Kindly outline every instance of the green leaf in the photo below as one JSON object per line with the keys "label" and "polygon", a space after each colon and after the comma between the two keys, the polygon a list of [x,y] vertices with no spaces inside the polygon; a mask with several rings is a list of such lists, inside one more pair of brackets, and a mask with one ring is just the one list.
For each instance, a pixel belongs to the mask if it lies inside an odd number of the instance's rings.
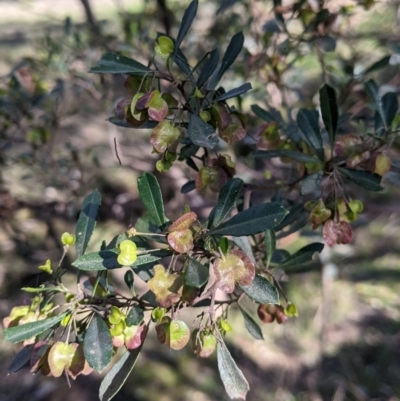
{"label": "green leaf", "polygon": [[213,102],[221,102],[231,98],[236,97],[252,89],[252,85],[250,83],[246,83],[236,88],[228,91],[214,99]]}
{"label": "green leaf", "polygon": [[222,339],[217,342],[217,352],[218,368],[220,376],[225,388],[226,392],[231,399],[237,399],[239,398],[244,400],[246,399],[246,395],[250,388],[248,383],[246,379],[243,374],[237,366],[225,344]]}
{"label": "green leaf", "polygon": [[366,75],[372,72],[376,71],[385,67],[389,65],[389,60],[390,62],[391,55],[387,55],[389,56],[386,56],[374,63],[363,72],[364,75]]}
{"label": "green leaf", "polygon": [[246,286],[240,286],[241,289],[253,300],[261,304],[279,304],[279,296],[277,288],[268,280],[262,276],[256,274],[254,281],[250,285]]}
{"label": "green leaf", "polygon": [[178,160],[182,161],[193,156],[195,156],[199,149],[199,146],[192,143],[189,143],[180,149],[179,157]]}
{"label": "green leaf", "polygon": [[198,6],[198,0],[193,0],[187,8],[184,13],[175,44],[175,53],[181,44],[196,15]]}
{"label": "green leaf", "polygon": [[33,348],[29,347],[24,347],[15,355],[10,364],[8,368],[8,374],[15,373],[22,369],[25,365],[27,365],[31,358],[33,352]]}
{"label": "green leaf", "polygon": [[208,80],[213,73],[217,67],[219,59],[219,52],[217,48],[210,52],[210,53],[206,61],[205,62],[197,81],[196,87],[201,88],[204,83]]}
{"label": "green leaf", "polygon": [[191,113],[188,128],[188,134],[191,141],[195,144],[201,147],[214,148],[218,144],[219,140],[218,136],[215,131],[213,127],[202,120],[201,118],[194,114]]}
{"label": "green leaf", "polygon": [[364,88],[379,115],[384,123],[386,130],[388,127],[386,124],[385,112],[383,107],[382,100],[379,94],[379,90],[374,80],[371,79],[364,84]]}
{"label": "green leaf", "polygon": [[207,227],[211,229],[212,228],[216,227],[220,224],[230,211],[232,207],[233,207],[239,192],[242,188],[243,182],[240,178],[235,178],[230,180],[223,184],[219,193],[217,204],[212,210],[209,217]]}
{"label": "green leaf", "polygon": [[333,147],[337,130],[339,115],[337,102],[335,90],[329,85],[325,84],[319,91],[320,99],[320,104],[322,117],[324,124],[329,136],[331,147]]}
{"label": "green leaf", "polygon": [[199,288],[203,286],[207,282],[209,278],[209,271],[204,265],[192,258],[188,257],[188,264],[185,273],[185,283],[189,286]]}
{"label": "green leaf", "polygon": [[9,342],[16,343],[21,342],[36,336],[51,328],[61,321],[65,317],[66,313],[64,313],[50,318],[28,323],[13,327],[5,329],[4,332],[4,340]]}
{"label": "green leaf", "polygon": [[324,243],[312,243],[302,248],[290,256],[289,258],[284,260],[280,265],[280,267],[284,267],[296,265],[297,266],[306,263],[311,262],[313,256],[316,252],[320,253],[324,247]]}
{"label": "green leaf", "polygon": [[43,286],[43,287],[34,288],[30,287],[22,287],[21,290],[30,293],[48,292],[51,291],[59,291],[60,289],[59,287],[55,286],[46,286],[48,287]]}
{"label": "green leaf", "polygon": [[86,331],[83,344],[84,356],[90,366],[94,369],[100,372],[108,365],[112,357],[113,349],[112,338],[108,327],[102,317],[98,316],[94,316]]}
{"label": "green leaf", "polygon": [[255,151],[252,155],[256,158],[265,158],[270,159],[268,158],[283,157],[288,157],[294,160],[305,163],[319,163],[320,161],[311,155],[304,154],[298,151],[294,151],[285,149],[280,149],[278,150],[263,150]]}
{"label": "green leaf", "polygon": [[259,326],[250,315],[246,312],[239,306],[241,312],[244,318],[245,324],[246,327],[248,331],[255,339],[260,340],[264,340],[263,336],[262,331]]}
{"label": "green leaf", "polygon": [[184,194],[190,192],[196,188],[196,184],[194,180],[190,180],[192,181],[189,181],[182,186],[180,192]]}
{"label": "green leaf", "polygon": [[321,185],[323,177],[323,171],[320,171],[315,173],[308,176],[300,182],[300,186],[301,194],[304,195],[310,194],[316,192],[320,192],[321,190]]}
{"label": "green leaf", "polygon": [[241,51],[243,46],[244,40],[244,36],[241,31],[233,36],[227,48],[222,60],[222,63],[217,73],[213,77],[210,82],[209,86],[211,90],[216,86],[224,74],[234,62]]}
{"label": "green leaf", "polygon": [[85,252],[90,239],[96,225],[96,220],[98,212],[101,202],[101,195],[97,189],[85,198],[83,202],[82,209],[79,216],[76,227],[76,249],[78,257],[82,256]]}
{"label": "green leaf", "polygon": [[296,204],[291,208],[289,212],[282,221],[276,228],[275,226],[275,231],[278,231],[289,225],[299,218],[300,215],[305,212],[306,215],[309,216],[309,212],[305,211],[303,204]]}
{"label": "green leaf", "polygon": [[89,72],[92,73],[105,73],[118,74],[139,75],[143,75],[147,74],[153,71],[141,63],[121,55],[114,53],[106,53],[99,61],[97,66],[92,68]]}
{"label": "green leaf", "polygon": [[381,176],[367,171],[363,171],[344,168],[338,168],[341,175],[345,177],[364,189],[371,191],[382,191],[384,188],[380,185],[381,181]]}
{"label": "green leaf", "polygon": [[164,208],[161,191],[158,182],[156,178],[153,174],[145,172],[140,175],[137,180],[138,186],[138,190],[143,203],[147,210],[151,219],[158,227],[161,227],[170,220],[165,216],[164,212]]}
{"label": "green leaf", "polygon": [[[115,249],[104,250],[99,252],[93,252],[82,256],[72,263],[73,266],[80,270],[87,271],[98,271],[119,268],[121,267],[117,260],[119,253],[119,249],[115,248]],[[134,268],[156,261],[172,254],[171,250],[163,249],[156,249],[152,252],[142,254],[138,254],[137,260],[130,266]]]}
{"label": "green leaf", "polygon": [[275,232],[273,229],[269,229],[265,231],[264,244],[266,259],[266,263],[268,267],[276,247],[276,243]]}
{"label": "green leaf", "polygon": [[398,101],[397,96],[394,92],[390,92],[385,94],[382,98],[382,106],[385,118],[385,121],[383,122],[378,112],[376,112],[375,117],[375,135],[380,137],[384,136],[385,132],[385,126],[390,127],[397,113],[398,109]]}
{"label": "green leaf", "polygon": [[100,401],[108,401],[112,399],[120,390],[131,373],[136,363],[141,351],[142,345],[138,348],[133,350],[129,350],[124,353],[120,359],[110,370],[105,376],[101,383],[99,391],[99,395]]}
{"label": "green leaf", "polygon": [[142,322],[144,318],[144,314],[143,309],[137,306],[133,306],[129,311],[127,315],[126,320],[127,325],[132,326],[132,325],[137,326]]}
{"label": "green leaf", "polygon": [[217,227],[210,230],[209,235],[219,235],[242,236],[257,234],[266,230],[267,229],[272,229],[280,223],[287,213],[283,206],[278,203],[271,202],[252,207],[239,213]]}
{"label": "green leaf", "polygon": [[132,271],[131,270],[127,270],[124,276],[124,280],[126,284],[130,290],[132,294],[135,294],[134,283],[134,275]]}
{"label": "green leaf", "polygon": [[251,109],[256,116],[269,123],[275,121],[277,121],[276,120],[271,113],[263,109],[257,105],[251,105]]}
{"label": "green leaf", "polygon": [[323,143],[321,134],[319,126],[319,113],[315,110],[300,109],[297,115],[297,123],[307,143],[314,149],[315,149],[320,160],[323,161],[324,157]]}

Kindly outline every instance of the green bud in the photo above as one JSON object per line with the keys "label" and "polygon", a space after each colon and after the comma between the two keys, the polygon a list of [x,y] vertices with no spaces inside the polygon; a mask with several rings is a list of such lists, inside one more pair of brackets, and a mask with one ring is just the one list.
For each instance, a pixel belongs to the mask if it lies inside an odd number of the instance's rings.
{"label": "green bud", "polygon": [[51,262],[49,258],[44,265],[37,266],[39,267],[37,268],[41,271],[45,272],[49,274],[51,274],[53,273],[51,265]]}
{"label": "green bud", "polygon": [[73,234],[67,233],[69,232],[64,232],[61,237],[61,243],[62,241],[63,245],[70,246],[74,244],[75,244],[76,238],[77,237]]}
{"label": "green bud", "polygon": [[362,212],[364,207],[362,202],[359,200],[351,200],[353,201],[349,202],[348,206],[352,212],[357,214]]}
{"label": "green bud", "polygon": [[211,120],[211,115],[208,111],[204,110],[202,111],[201,111],[199,115],[201,119],[205,122],[207,122]]}
{"label": "green bud", "polygon": [[297,317],[298,315],[298,311],[296,305],[290,302],[289,302],[286,307],[284,311],[285,315],[289,317],[293,317],[293,316]]}
{"label": "green bud", "polygon": [[161,321],[164,316],[166,312],[166,309],[161,307],[157,307],[152,311],[151,316],[151,318],[153,322],[157,322]]}

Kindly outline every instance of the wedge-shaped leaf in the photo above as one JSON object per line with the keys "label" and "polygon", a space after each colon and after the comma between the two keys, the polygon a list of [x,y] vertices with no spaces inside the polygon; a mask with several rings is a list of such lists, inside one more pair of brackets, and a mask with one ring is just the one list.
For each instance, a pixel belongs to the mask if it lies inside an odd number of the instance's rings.
{"label": "wedge-shaped leaf", "polygon": [[378,70],[384,68],[389,65],[390,60],[392,56],[390,55],[386,56],[374,63],[363,72],[364,75],[366,75],[370,73]]}
{"label": "wedge-shaped leaf", "polygon": [[108,401],[112,399],[120,390],[131,373],[136,363],[141,351],[142,346],[135,349],[126,351],[119,360],[110,370],[106,375],[102,381],[100,387],[99,391],[99,395],[100,401]]}
{"label": "wedge-shaped leaf", "polygon": [[241,86],[231,90],[219,96],[215,99],[214,98],[213,102],[221,102],[231,98],[236,97],[252,89],[252,85],[250,83],[246,83],[242,85]]}
{"label": "wedge-shaped leaf", "polygon": [[211,80],[210,85],[210,89],[214,89],[224,74],[234,62],[241,51],[243,46],[244,40],[244,36],[241,31],[233,36],[227,48],[222,60],[222,63],[218,71]]}
{"label": "wedge-shaped leaf", "polygon": [[[115,248],[115,249],[106,250],[98,252],[89,253],[77,259],[77,260],[71,264],[80,270],[89,271],[96,271],[120,268],[121,266],[117,260],[119,253],[119,249]],[[137,267],[156,261],[164,257],[171,255],[171,251],[164,249],[159,249],[143,254],[138,254],[136,261],[130,266],[134,269]]]}
{"label": "wedge-shaped leaf", "polygon": [[309,216],[309,212],[305,211],[304,206],[300,204],[297,204],[291,208],[289,212],[282,221],[276,228],[275,226],[275,231],[277,231],[281,230],[292,223],[296,220],[297,220],[300,215],[305,212],[306,215]]}
{"label": "wedge-shaped leaf", "polygon": [[175,44],[175,52],[180,46],[187,32],[192,24],[193,21],[197,12],[198,4],[198,0],[193,0],[187,8],[184,13]]}
{"label": "wedge-shaped leaf", "polygon": [[18,372],[21,369],[30,362],[33,351],[33,349],[29,347],[24,347],[15,355],[10,364],[8,368],[8,372],[9,374]]}
{"label": "wedge-shaped leaf", "polygon": [[82,209],[79,216],[76,227],[76,249],[78,257],[84,254],[96,224],[96,220],[98,212],[101,202],[101,195],[96,189],[94,192],[85,198],[83,202]]}
{"label": "wedge-shaped leaf", "polygon": [[379,94],[379,90],[374,80],[371,79],[364,84],[364,88],[375,108],[382,120],[386,130],[388,127],[386,123],[385,113],[381,97]]}
{"label": "wedge-shaped leaf", "polygon": [[108,365],[112,357],[113,349],[112,339],[109,328],[101,316],[94,316],[86,331],[83,344],[85,358],[90,366],[94,369],[100,372]]}
{"label": "wedge-shaped leaf", "polygon": [[305,195],[321,191],[321,185],[323,177],[323,173],[324,172],[320,171],[315,173],[308,176],[300,182],[300,189],[302,194]]}
{"label": "wedge-shaped leaf", "polygon": [[319,91],[320,99],[320,104],[322,117],[324,124],[329,136],[329,140],[332,148],[333,147],[335,139],[338,124],[339,116],[338,108],[335,90],[329,85],[325,84]]}
{"label": "wedge-shaped leaf", "polygon": [[245,324],[246,327],[248,331],[255,339],[260,340],[264,340],[261,328],[259,326],[249,314],[240,307],[240,310],[244,318]]}
{"label": "wedge-shaped leaf", "polygon": [[280,267],[297,266],[306,263],[311,262],[313,256],[316,252],[319,253],[323,250],[325,244],[321,243],[312,243],[302,248],[283,261],[280,265]]}
{"label": "wedge-shaped leaf", "polygon": [[324,160],[324,156],[323,143],[319,125],[319,113],[315,110],[300,109],[297,116],[297,123],[307,143],[314,149],[315,149],[320,160]]}
{"label": "wedge-shaped leaf", "polygon": [[196,145],[201,146],[199,147],[214,148],[218,144],[219,140],[213,127],[202,120],[201,118],[194,114],[191,114],[188,129],[188,134],[191,141]]}
{"label": "wedge-shaped leaf", "polygon": [[265,253],[265,257],[267,265],[268,266],[271,260],[271,259],[276,247],[276,243],[275,232],[273,229],[269,229],[265,231],[264,244]]}
{"label": "wedge-shaped leaf", "polygon": [[129,311],[126,318],[126,324],[128,325],[132,325],[137,326],[142,322],[144,318],[144,314],[143,309],[137,306],[133,306]]}
{"label": "wedge-shaped leaf", "polygon": [[231,399],[246,399],[246,395],[250,388],[248,383],[246,379],[241,371],[237,366],[225,344],[221,338],[217,345],[217,352],[218,368],[221,379],[224,385],[226,391],[228,395]]}
{"label": "wedge-shaped leaf", "polygon": [[253,281],[250,285],[244,286],[240,286],[243,291],[253,300],[259,303],[264,304],[279,304],[279,296],[277,288],[268,280],[260,275],[256,275]]}
{"label": "wedge-shaped leaf", "polygon": [[217,227],[224,219],[233,207],[239,192],[243,185],[243,181],[239,178],[235,178],[228,181],[221,187],[218,198],[217,204],[212,210],[209,217],[208,222],[208,228]]}
{"label": "wedge-shaped leaf", "polygon": [[118,74],[139,75],[143,75],[147,74],[152,71],[144,65],[134,60],[118,54],[114,53],[106,53],[99,61],[97,66],[92,68],[89,72],[94,73],[105,73]]}
{"label": "wedge-shaped leaf", "polygon": [[341,175],[345,177],[364,189],[371,191],[382,191],[384,188],[380,185],[381,181],[381,176],[367,171],[363,171],[344,168],[339,168]]}
{"label": "wedge-shaped leaf", "polygon": [[160,187],[156,178],[153,174],[145,172],[139,176],[137,181],[138,185],[138,190],[141,198],[148,212],[151,219],[156,225],[160,227],[170,220],[164,215],[164,207]]}
{"label": "wedge-shaped leaf", "polygon": [[251,109],[256,116],[269,123],[275,121],[277,121],[276,120],[273,115],[269,112],[263,109],[257,105],[251,105]]}
{"label": "wedge-shaped leaf", "polygon": [[209,278],[209,269],[199,262],[192,258],[188,258],[188,264],[185,273],[185,282],[188,286],[199,288],[203,286],[207,282]]}
{"label": "wedge-shaped leaf", "polygon": [[219,58],[219,52],[217,48],[212,51],[209,54],[204,64],[200,74],[199,75],[197,82],[197,88],[201,88],[204,83],[208,80],[215,70],[218,64]]}
{"label": "wedge-shaped leaf", "polygon": [[278,150],[261,150],[254,152],[254,157],[257,158],[266,158],[266,159],[278,157],[288,157],[294,160],[305,163],[319,163],[320,161],[311,155],[304,154],[298,151],[294,151],[285,149]]}
{"label": "wedge-shaped leaf", "polygon": [[397,113],[398,109],[398,101],[397,96],[394,92],[390,92],[385,94],[382,98],[382,106],[385,118],[385,122],[383,122],[378,112],[376,112],[375,119],[375,135],[380,136],[384,136],[385,132],[385,126],[390,127]]}
{"label": "wedge-shaped leaf", "polygon": [[252,207],[239,213],[230,219],[209,231],[209,234],[214,235],[220,235],[243,236],[256,234],[275,227],[281,222],[287,213],[286,209],[278,203],[271,202]]}
{"label": "wedge-shaped leaf", "polygon": [[[109,118],[106,120],[117,126],[125,128],[131,128],[129,129],[135,128],[127,122],[123,120],[118,119],[118,118],[114,116]],[[155,127],[158,123],[157,121],[144,121],[140,126],[141,129],[151,129]]]}
{"label": "wedge-shaped leaf", "polygon": [[46,319],[24,324],[17,326],[5,329],[4,332],[4,340],[9,342],[16,343],[21,342],[36,336],[51,328],[61,321],[65,317],[66,313],[64,313],[59,315]]}

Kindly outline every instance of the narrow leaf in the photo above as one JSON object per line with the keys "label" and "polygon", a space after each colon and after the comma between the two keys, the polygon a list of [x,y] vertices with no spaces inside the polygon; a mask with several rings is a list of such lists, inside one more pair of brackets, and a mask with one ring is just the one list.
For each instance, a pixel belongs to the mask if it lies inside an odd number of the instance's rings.
{"label": "narrow leaf", "polygon": [[187,8],[184,13],[181,24],[179,30],[177,38],[175,42],[175,47],[174,51],[175,53],[180,46],[187,32],[192,24],[193,21],[197,12],[198,4],[198,0],[193,0]]}
{"label": "narrow leaf", "polygon": [[182,186],[180,192],[184,194],[188,193],[195,189],[196,187],[196,185],[195,180],[190,180],[192,181],[189,181]]}
{"label": "narrow leaf", "polygon": [[297,116],[297,123],[306,141],[311,147],[315,149],[320,160],[323,161],[324,157],[323,143],[319,125],[319,113],[315,110],[300,109]]}
{"label": "narrow leaf", "polygon": [[310,194],[316,192],[320,192],[321,190],[321,185],[323,177],[323,173],[324,172],[320,171],[315,173],[308,176],[300,182],[300,186],[301,194],[304,195]]}
{"label": "narrow leaf", "polygon": [[131,326],[132,325],[138,326],[143,320],[144,318],[144,314],[143,309],[137,306],[133,306],[129,311],[126,318],[126,323]]}
{"label": "narrow leaf", "polygon": [[189,286],[199,288],[203,286],[207,282],[209,278],[209,269],[199,262],[194,259],[189,257],[188,260],[188,264],[185,273],[185,283]]}
{"label": "narrow leaf", "polygon": [[275,231],[277,231],[281,230],[285,227],[292,223],[296,220],[298,219],[299,215],[305,212],[308,217],[309,213],[305,211],[304,206],[301,204],[297,204],[291,208],[289,212],[282,221],[275,229]]}
{"label": "narrow leaf", "polygon": [[5,329],[4,332],[4,340],[14,343],[18,343],[37,336],[47,330],[50,329],[58,323],[65,317],[66,313],[65,313],[46,319],[41,320],[34,322],[28,323],[13,327]]}
{"label": "narrow leaf", "polygon": [[328,133],[331,147],[333,147],[337,130],[339,115],[337,102],[335,90],[329,85],[325,84],[319,91],[321,112],[323,121]]}
{"label": "narrow leaf", "polygon": [[231,399],[237,399],[239,398],[245,400],[247,392],[250,390],[249,385],[246,379],[243,374],[237,366],[225,344],[221,339],[217,345],[217,350],[218,368],[221,379],[224,385],[225,389],[227,393]]}
{"label": "narrow leaf", "polygon": [[[120,250],[116,248],[114,249],[104,250],[99,252],[95,252],[84,255],[72,263],[73,266],[80,270],[87,271],[98,271],[119,268],[122,266],[116,261]],[[130,266],[133,268],[153,262],[165,257],[170,256],[172,252],[166,249],[155,249],[154,251],[143,254],[138,254],[137,260]]]}
{"label": "narrow leaf", "polygon": [[324,247],[324,243],[312,243],[302,248],[293,254],[288,258],[284,260],[284,262],[280,264],[280,267],[284,267],[296,265],[297,266],[306,263],[311,262],[313,256],[316,252],[320,253]]}
{"label": "narrow leaf", "polygon": [[214,98],[213,102],[220,102],[240,95],[252,89],[252,85],[250,83],[246,83],[242,85],[241,86],[231,90],[219,96],[215,99]]}
{"label": "narrow leaf", "polygon": [[283,149],[277,150],[263,150],[255,151],[253,155],[256,158],[266,158],[266,159],[278,157],[288,157],[294,160],[305,163],[319,163],[320,161],[311,155],[304,154],[298,151],[295,151]]}
{"label": "narrow leaf", "polygon": [[276,247],[276,243],[275,232],[273,229],[269,229],[265,231],[264,244],[266,259],[266,263],[268,267]]}
{"label": "narrow leaf", "polygon": [[104,320],[99,316],[94,316],[89,326],[86,331],[83,344],[83,347],[85,358],[90,366],[94,369],[100,372],[108,365],[112,357],[113,347],[110,331]]}
{"label": "narrow leaf", "polygon": [[211,149],[215,147],[218,143],[219,139],[213,127],[202,120],[201,118],[194,114],[191,113],[188,128],[188,134],[191,141],[195,144],[201,147],[211,148]]}
{"label": "narrow leaf", "polygon": [[240,310],[244,318],[246,328],[253,337],[258,340],[264,340],[263,336],[262,331],[259,326],[250,315],[245,312],[240,306]]}
{"label": "narrow leaf", "polygon": [[164,208],[162,196],[161,192],[160,187],[156,178],[153,174],[145,172],[140,175],[137,180],[138,186],[138,190],[143,203],[147,210],[152,221],[159,227],[163,226],[168,220],[164,213]]}
{"label": "narrow leaf", "polygon": [[369,97],[373,104],[376,110],[379,114],[381,118],[384,123],[386,129],[388,128],[386,124],[385,113],[383,107],[382,100],[379,94],[379,90],[374,80],[371,79],[364,84],[364,88]]}
{"label": "narrow leaf", "polygon": [[383,57],[383,58],[374,63],[363,72],[364,75],[366,75],[372,72],[376,71],[385,67],[389,65],[389,62],[392,56],[390,55],[386,56]]}
{"label": "narrow leaf", "polygon": [[345,177],[364,189],[371,191],[382,191],[384,188],[380,185],[381,181],[381,176],[367,171],[356,170],[344,168],[339,168],[341,175]]}
{"label": "narrow leaf", "polygon": [[261,304],[279,304],[279,296],[277,288],[268,280],[260,275],[256,275],[254,281],[250,285],[246,286],[240,286],[241,289],[253,300]]}
{"label": "narrow leaf", "polygon": [[257,105],[251,105],[251,109],[256,116],[269,123],[275,121],[277,121],[276,120],[271,113],[263,109]]}
{"label": "narrow leaf", "polygon": [[197,88],[201,88],[203,85],[210,77],[215,70],[218,64],[219,58],[219,52],[217,48],[210,52],[210,54],[205,62],[200,74],[199,75],[197,83]]}
{"label": "narrow leaf", "polygon": [[244,36],[241,31],[233,36],[229,44],[223,57],[222,63],[218,71],[212,79],[210,83],[210,89],[214,89],[224,74],[234,62],[241,51],[243,46],[244,40]]}
{"label": "narrow leaf", "polygon": [[375,117],[375,135],[380,137],[384,136],[385,132],[385,126],[390,127],[397,113],[398,109],[398,102],[397,95],[392,92],[387,92],[382,98],[382,106],[384,114],[385,121],[383,122],[378,112],[376,112]]}
{"label": "narrow leaf", "polygon": [[271,202],[252,207],[239,213],[227,221],[217,227],[210,230],[208,234],[215,235],[220,235],[243,236],[256,234],[264,231],[267,229],[272,229],[280,223],[287,213],[283,206],[278,203]]}
{"label": "narrow leaf", "polygon": [[28,364],[31,358],[33,351],[34,350],[30,347],[24,347],[15,355],[10,364],[8,368],[8,372],[9,374],[18,372],[20,370],[26,365]]}
{"label": "narrow leaf", "polygon": [[90,239],[96,225],[96,221],[98,212],[101,202],[101,194],[96,190],[85,198],[83,202],[82,209],[79,216],[76,227],[76,249],[78,257],[82,256],[85,252]]}
{"label": "narrow leaf", "polygon": [[118,74],[139,75],[143,75],[147,74],[153,70],[140,63],[136,61],[121,55],[113,53],[106,53],[99,61],[97,66],[92,68],[89,72],[92,73],[105,73]]}
{"label": "narrow leaf", "polygon": [[212,210],[209,217],[208,222],[208,228],[217,227],[224,219],[233,207],[239,192],[242,188],[243,182],[240,178],[235,178],[230,180],[223,184],[219,193],[217,204]]}
{"label": "narrow leaf", "polygon": [[131,351],[129,350],[124,353],[120,359],[110,370],[106,375],[102,381],[100,387],[99,391],[99,395],[100,401],[108,401],[112,399],[120,390],[131,373],[136,363],[141,351],[142,345],[140,347]]}

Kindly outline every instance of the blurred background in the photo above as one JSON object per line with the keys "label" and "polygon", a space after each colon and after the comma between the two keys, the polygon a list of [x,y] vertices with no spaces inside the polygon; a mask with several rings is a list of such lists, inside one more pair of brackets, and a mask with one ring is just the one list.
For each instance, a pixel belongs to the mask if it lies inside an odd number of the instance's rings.
{"label": "blurred background", "polygon": [[[119,51],[146,64],[154,48],[157,31],[176,35],[187,0],[0,0],[0,318],[6,317],[13,306],[22,304],[27,296],[18,289],[39,283],[37,267],[47,259],[57,261],[63,252],[59,236],[65,231],[73,232],[82,199],[97,187],[104,194],[98,224],[90,245],[91,250],[98,249],[102,239],[108,240],[127,229],[144,212],[136,189],[136,177],[143,171],[155,172],[156,157],[150,155],[149,131],[119,128],[107,122],[117,100],[126,95],[123,77],[87,74],[106,51]],[[355,225],[355,238],[352,244],[324,251],[318,262],[285,272],[284,286],[289,298],[299,308],[299,317],[289,319],[285,325],[262,325],[265,341],[255,341],[246,330],[241,314],[232,309],[229,317],[234,331],[227,335],[227,342],[234,357],[251,385],[248,401],[283,400],[400,400],[400,243],[399,174],[392,170],[385,179],[389,189],[386,193],[372,196],[360,191],[353,194],[366,204],[365,212]],[[251,103],[274,108],[290,120],[291,107],[310,107],[322,82],[321,65],[346,95],[345,112],[369,113],[361,103],[357,75],[389,54],[391,61],[370,72],[380,85],[398,93],[399,81],[400,1],[326,1],[326,7],[337,16],[335,35],[324,37],[317,52],[301,46],[293,53],[287,51],[274,21],[273,6],[281,2],[264,0],[205,0],[200,3],[197,19],[183,44],[192,66],[201,55],[217,46],[225,48],[232,34],[242,30],[246,38],[243,52],[223,82],[227,90],[250,81],[255,89],[243,97],[243,102],[237,106],[249,115],[250,127],[262,124],[249,112]],[[216,356],[203,360],[195,357],[189,346],[177,353],[161,345],[151,335],[133,372],[115,401],[206,401],[227,400],[217,369]],[[21,347],[0,341],[0,401],[97,401],[101,375],[80,376],[69,389],[66,380],[33,376],[27,368],[7,377],[8,364]],[[194,191],[183,195],[179,188],[194,176],[187,166],[176,163],[167,174],[157,174],[162,188],[168,216],[178,216],[186,203],[205,219],[214,203],[212,199],[205,200]],[[280,239],[279,247],[294,251],[306,244],[309,239],[321,240],[317,232],[304,231]],[[246,158],[238,160],[238,175],[247,181],[264,179],[265,165],[253,165]],[[249,138],[235,148],[235,158],[254,144]],[[284,166],[272,164],[267,167],[278,176]],[[318,1],[302,1],[311,11]],[[123,286],[121,276],[115,275],[115,287]],[[247,310],[255,312],[255,307],[249,301]],[[74,261],[72,252],[64,263]]]}

